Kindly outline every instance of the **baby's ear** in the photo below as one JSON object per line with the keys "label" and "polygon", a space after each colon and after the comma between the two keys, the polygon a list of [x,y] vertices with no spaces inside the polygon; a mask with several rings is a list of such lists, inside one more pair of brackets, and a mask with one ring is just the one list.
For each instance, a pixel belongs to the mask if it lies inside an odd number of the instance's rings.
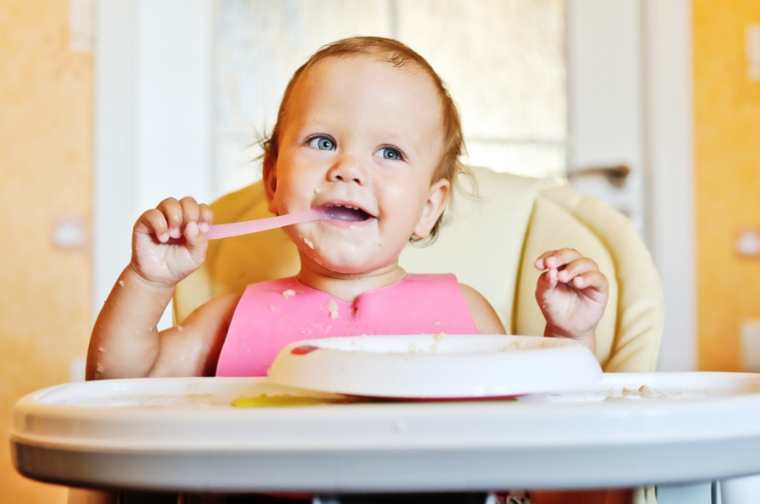
{"label": "baby's ear", "polygon": [[274,162],[266,156],[263,163],[262,183],[263,182],[270,211],[274,213],[273,204],[274,196],[277,185],[276,173],[274,167]]}
{"label": "baby's ear", "polygon": [[420,219],[414,229],[414,236],[421,239],[425,238],[428,236],[446,207],[448,202],[450,187],[450,181],[444,178],[441,178],[430,186],[428,193],[428,197],[422,211]]}

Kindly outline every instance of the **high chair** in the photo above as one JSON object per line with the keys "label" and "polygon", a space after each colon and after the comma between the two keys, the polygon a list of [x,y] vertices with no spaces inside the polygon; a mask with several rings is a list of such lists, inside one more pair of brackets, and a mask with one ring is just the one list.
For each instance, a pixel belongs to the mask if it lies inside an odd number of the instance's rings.
{"label": "high chair", "polygon": [[[595,260],[609,281],[609,303],[596,331],[596,357],[606,372],[646,372],[655,371],[663,323],[663,296],[659,277],[650,254],[630,221],[621,214],[595,199],[581,195],[568,186],[556,181],[529,178],[473,167],[469,176],[461,177],[455,188],[453,201],[446,213],[437,240],[429,246],[409,245],[401,256],[401,265],[409,271],[419,273],[454,272],[460,281],[477,289],[492,303],[508,333],[526,335],[543,335],[544,321],[534,297],[539,272],[532,265],[541,252],[570,246]],[[242,291],[247,284],[296,274],[299,266],[297,251],[284,232],[279,230],[210,242],[205,265],[178,285],[173,301],[174,319],[179,323],[197,307],[212,298],[226,293]],[[234,222],[271,216],[262,183],[258,182],[220,198],[211,205],[216,223]],[[652,487],[635,491],[634,500],[637,504],[657,503]]]}
{"label": "high chair", "polygon": [[[489,299],[509,332],[524,335],[543,335],[544,321],[533,296],[539,272],[532,265],[541,252],[570,246],[594,259],[610,282],[609,304],[596,331],[596,356],[606,372],[655,371],[663,320],[663,298],[659,279],[650,255],[629,220],[611,208],[558,182],[521,177],[473,167],[471,177],[466,177],[459,183],[437,240],[430,246],[409,245],[401,257],[401,265],[411,272],[454,272],[461,282],[471,285]],[[173,302],[175,322],[179,323],[197,307],[216,296],[241,290],[250,283],[297,274],[299,264],[296,249],[281,229],[267,232],[210,242],[205,265],[178,285]],[[262,184],[258,182],[222,197],[212,204],[216,224],[271,216]],[[69,503],[113,503],[106,494],[90,491],[72,491]],[[634,501],[638,504],[655,504],[654,488],[636,490]]]}
{"label": "high chair", "polygon": [[[429,246],[409,245],[401,256],[401,265],[412,273],[453,272],[460,281],[477,289],[491,302],[509,333],[525,335],[543,335],[544,322],[534,296],[538,272],[532,264],[543,251],[571,246],[595,260],[609,280],[609,303],[596,331],[596,356],[606,372],[634,371],[638,372],[655,371],[663,322],[663,298],[659,278],[650,255],[630,221],[621,214],[596,200],[579,194],[566,185],[553,181],[522,177],[473,167],[471,176],[460,178],[437,240]],[[211,242],[204,266],[179,284],[175,292],[173,305],[175,321],[180,322],[197,307],[212,298],[226,293],[242,291],[246,284],[294,275],[299,265],[296,249],[281,229]],[[271,216],[262,183],[258,182],[220,198],[211,205],[216,224]]]}

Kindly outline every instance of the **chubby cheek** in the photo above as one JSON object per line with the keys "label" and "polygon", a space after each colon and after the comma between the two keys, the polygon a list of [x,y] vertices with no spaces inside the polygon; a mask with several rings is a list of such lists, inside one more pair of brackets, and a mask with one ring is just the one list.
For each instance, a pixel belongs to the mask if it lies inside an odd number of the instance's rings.
{"label": "chubby cheek", "polygon": [[383,203],[382,208],[389,218],[385,222],[392,222],[395,226],[409,228],[410,236],[413,229],[420,217],[423,204],[427,194],[410,184],[406,185],[402,184],[389,184],[384,187],[383,194]]}
{"label": "chubby cheek", "polygon": [[277,185],[270,203],[270,210],[278,214],[283,214],[291,212],[310,208],[313,197],[313,188],[317,182],[308,180],[307,177],[295,177],[285,173],[282,178],[278,178]]}
{"label": "chubby cheek", "polygon": [[297,209],[300,196],[302,191],[299,186],[304,183],[304,174],[308,174],[308,170],[300,168],[301,164],[291,149],[283,148],[276,162],[274,168],[274,186],[269,203],[270,211],[277,214],[284,214]]}
{"label": "chubby cheek", "polygon": [[292,194],[289,193],[289,188],[282,187],[277,189],[270,203],[270,210],[277,215],[283,215],[292,212],[294,207]]}

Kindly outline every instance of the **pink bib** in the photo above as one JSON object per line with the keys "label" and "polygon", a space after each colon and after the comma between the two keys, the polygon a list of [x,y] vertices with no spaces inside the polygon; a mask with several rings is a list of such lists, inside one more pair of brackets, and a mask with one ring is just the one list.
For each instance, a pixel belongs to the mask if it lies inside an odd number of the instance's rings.
{"label": "pink bib", "polygon": [[264,376],[280,349],[297,340],[342,336],[419,334],[423,333],[474,334],[478,332],[456,277],[452,274],[407,274],[403,279],[390,285],[362,293],[352,302],[343,300],[303,284],[293,277],[248,285],[235,310],[217,365],[216,376]]}

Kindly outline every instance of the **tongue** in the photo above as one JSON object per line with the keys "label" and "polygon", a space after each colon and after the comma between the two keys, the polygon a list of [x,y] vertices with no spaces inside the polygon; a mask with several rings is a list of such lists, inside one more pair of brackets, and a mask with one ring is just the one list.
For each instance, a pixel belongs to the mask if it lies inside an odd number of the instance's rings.
{"label": "tongue", "polygon": [[362,210],[346,208],[347,207],[328,207],[324,209],[329,217],[336,220],[349,221],[363,221],[369,218],[368,214]]}

